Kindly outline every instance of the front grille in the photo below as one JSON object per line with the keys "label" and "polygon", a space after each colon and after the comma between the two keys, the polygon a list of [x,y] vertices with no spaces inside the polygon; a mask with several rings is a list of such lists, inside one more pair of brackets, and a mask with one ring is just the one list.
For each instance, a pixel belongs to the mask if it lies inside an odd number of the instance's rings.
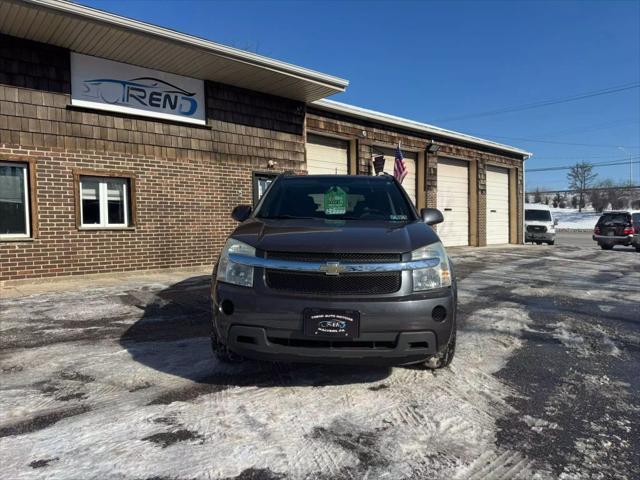
{"label": "front grille", "polygon": [[527,231],[531,233],[546,233],[547,231],[547,227],[543,226],[534,225],[530,225],[528,226],[527,227]]}
{"label": "front grille", "polygon": [[292,261],[315,262],[337,261],[345,263],[391,263],[401,261],[401,254],[357,253],[322,253],[312,252],[308,253],[288,252],[267,252],[267,258],[272,259],[279,259]]}
{"label": "front grille", "polygon": [[277,290],[296,293],[326,295],[370,295],[389,294],[399,291],[401,284],[401,272],[392,272],[357,274],[343,274],[335,276],[318,273],[287,272],[267,269],[266,274],[266,282],[268,287]]}

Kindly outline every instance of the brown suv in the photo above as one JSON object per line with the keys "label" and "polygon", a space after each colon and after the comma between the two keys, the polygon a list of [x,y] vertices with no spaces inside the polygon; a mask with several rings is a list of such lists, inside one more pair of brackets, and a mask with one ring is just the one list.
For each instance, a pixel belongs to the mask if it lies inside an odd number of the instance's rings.
{"label": "brown suv", "polygon": [[640,252],[640,212],[622,211],[612,211],[610,212],[604,212],[598,221],[594,229],[593,240],[597,242],[600,247],[605,250],[610,250],[616,245],[629,246],[633,246]]}
{"label": "brown suv", "polygon": [[220,360],[229,361],[243,357],[274,361],[385,364],[422,363],[427,369],[449,365],[454,355],[456,335],[456,283],[451,263],[432,225],[443,221],[442,213],[434,209],[423,209],[419,215],[401,185],[392,176],[303,176],[281,175],[274,181],[253,211],[250,206],[235,207],[232,217],[241,223],[227,240],[215,269],[212,288],[212,347]]}

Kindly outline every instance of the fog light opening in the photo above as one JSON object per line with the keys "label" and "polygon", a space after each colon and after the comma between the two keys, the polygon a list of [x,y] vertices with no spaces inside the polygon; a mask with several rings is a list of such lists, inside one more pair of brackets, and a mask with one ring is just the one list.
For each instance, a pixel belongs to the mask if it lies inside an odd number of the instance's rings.
{"label": "fog light opening", "polygon": [[220,310],[226,315],[232,315],[234,312],[234,305],[232,301],[229,300],[225,300],[221,302],[220,306]]}
{"label": "fog light opening", "polygon": [[437,322],[441,322],[445,320],[447,315],[447,310],[442,306],[436,306],[432,311],[432,316],[433,320]]}

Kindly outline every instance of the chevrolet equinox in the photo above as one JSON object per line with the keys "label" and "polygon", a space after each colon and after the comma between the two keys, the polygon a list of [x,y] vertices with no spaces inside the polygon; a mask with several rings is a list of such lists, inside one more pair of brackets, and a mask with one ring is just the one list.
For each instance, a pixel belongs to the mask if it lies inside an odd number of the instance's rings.
{"label": "chevrolet equinox", "polygon": [[454,356],[456,337],[456,283],[452,265],[432,225],[443,222],[442,214],[437,209],[424,209],[418,214],[401,185],[390,175],[372,176],[299,176],[284,174],[274,180],[254,210],[248,205],[236,206],[231,216],[240,223],[227,240],[214,271],[212,286],[212,348],[221,361],[236,361],[244,357],[272,361],[393,365],[420,364],[429,369],[448,366]]}

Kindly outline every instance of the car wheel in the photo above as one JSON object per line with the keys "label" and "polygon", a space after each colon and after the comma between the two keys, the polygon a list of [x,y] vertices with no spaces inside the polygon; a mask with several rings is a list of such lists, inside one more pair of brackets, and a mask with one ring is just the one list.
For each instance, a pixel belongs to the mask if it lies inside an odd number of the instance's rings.
{"label": "car wheel", "polygon": [[547,242],[547,244],[551,246],[555,245],[555,241],[551,241]]}
{"label": "car wheel", "polygon": [[637,252],[640,252],[640,246],[636,246],[635,248]]}
{"label": "car wheel", "polygon": [[215,330],[212,330],[211,335],[211,342],[212,350],[218,360],[223,363],[238,363],[244,361],[243,357],[233,352],[224,344],[220,342]]}
{"label": "car wheel", "polygon": [[601,244],[600,245],[601,249],[606,250],[611,250],[613,249],[613,245]]}
{"label": "car wheel", "polygon": [[424,368],[430,370],[434,370],[446,367],[450,365],[453,359],[455,354],[456,342],[456,329],[454,325],[454,330],[450,340],[446,347],[443,351],[436,355],[429,357],[423,364]]}
{"label": "car wheel", "polygon": [[537,245],[541,245],[543,243],[541,241],[537,241],[535,242]]}

